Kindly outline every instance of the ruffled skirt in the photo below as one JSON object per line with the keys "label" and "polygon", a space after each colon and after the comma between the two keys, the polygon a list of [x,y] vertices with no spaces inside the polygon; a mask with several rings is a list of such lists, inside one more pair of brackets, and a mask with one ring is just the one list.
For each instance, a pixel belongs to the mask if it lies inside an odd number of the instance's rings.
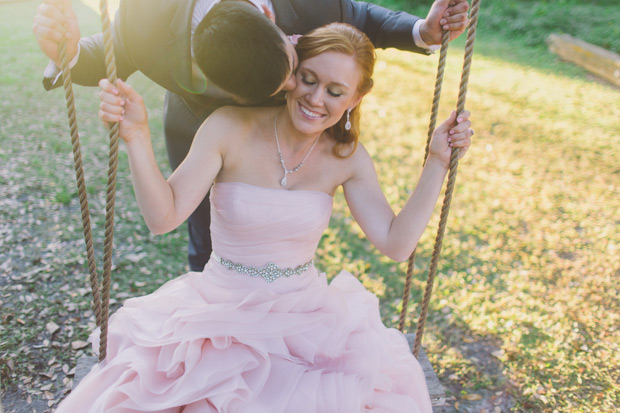
{"label": "ruffled skirt", "polygon": [[[388,329],[381,323],[377,298],[365,289],[351,273],[342,272],[328,284],[325,276],[312,267],[301,275],[279,279],[272,283],[228,270],[212,259],[201,273],[189,273],[168,282],[152,294],[128,300],[109,320],[107,360],[93,369],[60,405],[57,412],[122,412],[141,411],[174,412],[339,412],[431,412],[431,405],[422,369],[411,353],[403,335],[395,329]],[[94,348],[98,348],[97,335],[93,333]]]}

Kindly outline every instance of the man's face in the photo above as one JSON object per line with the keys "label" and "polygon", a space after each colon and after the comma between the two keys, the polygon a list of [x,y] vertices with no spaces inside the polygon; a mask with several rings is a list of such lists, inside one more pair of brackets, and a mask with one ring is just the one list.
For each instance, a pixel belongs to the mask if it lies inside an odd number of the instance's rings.
{"label": "man's face", "polygon": [[289,37],[282,33],[285,43],[286,47],[286,51],[289,59],[290,71],[289,75],[276,91],[272,95],[272,96],[278,93],[283,90],[288,91],[293,90],[296,86],[296,76],[295,76],[298,65],[298,57],[294,46]]}

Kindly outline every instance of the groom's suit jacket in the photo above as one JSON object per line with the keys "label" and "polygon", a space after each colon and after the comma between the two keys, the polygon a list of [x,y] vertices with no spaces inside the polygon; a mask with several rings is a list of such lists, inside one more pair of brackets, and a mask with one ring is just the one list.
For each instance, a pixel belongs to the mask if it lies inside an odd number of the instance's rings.
{"label": "groom's suit jacket", "polygon": [[[191,19],[195,0],[122,0],[113,27],[117,72],[119,78],[125,79],[137,70],[169,91],[180,96],[194,110],[208,99],[201,95],[201,84],[192,76],[191,43]],[[287,35],[304,34],[315,28],[331,22],[345,22],[355,26],[365,33],[377,48],[393,48],[421,53],[427,52],[415,46],[412,35],[413,24],[420,18],[401,12],[395,12],[373,4],[348,0],[272,0],[277,24]],[[81,51],[77,63],[71,71],[73,83],[95,86],[99,80],[106,77],[104,58],[103,37],[100,33],[80,40]],[[54,85],[46,85],[46,88],[59,86],[61,81]]]}

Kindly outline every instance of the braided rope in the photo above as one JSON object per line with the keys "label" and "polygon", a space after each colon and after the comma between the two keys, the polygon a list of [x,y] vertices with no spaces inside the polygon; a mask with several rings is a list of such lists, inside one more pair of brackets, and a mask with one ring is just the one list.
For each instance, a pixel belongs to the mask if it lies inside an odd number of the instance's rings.
{"label": "braided rope", "polygon": [[96,264],[95,260],[91,227],[90,215],[85,184],[79,135],[77,126],[74,93],[73,93],[71,76],[66,47],[66,41],[62,41],[59,49],[61,60],[61,65],[63,84],[67,108],[67,112],[70,128],[73,156],[75,173],[80,203],[81,216],[90,277],[89,279],[92,291],[93,308],[96,318],[97,326],[101,326],[102,318],[101,303]]}
{"label": "braided rope", "polygon": [[[435,277],[437,272],[437,268],[447,221],[457,173],[459,152],[459,148],[453,148],[451,153],[449,174],[443,203],[441,211],[439,224],[430,266],[428,278],[418,322],[413,352],[417,359],[420,351],[422,338]],[[480,0],[473,0],[470,13],[470,19],[467,31],[467,39],[465,49],[465,54],[456,112],[460,114],[464,111],[467,91],[467,87],[471,66],[478,16]]]}
{"label": "braided rope", "polygon": [[[449,44],[449,39],[450,35],[449,31],[444,31],[442,39],[434,92],[430,119],[425,150],[423,165],[425,164],[429,153],[430,144],[437,120],[440,97],[446,63],[447,52]],[[402,306],[400,316],[398,329],[402,332],[404,332],[405,323],[410,295],[413,272],[417,247],[412,253],[408,260],[408,264],[405,284],[403,293]]]}
{"label": "braided rope", "polygon": [[[107,351],[107,340],[109,305],[111,277],[113,244],[115,197],[116,179],[118,162],[119,140],[119,127],[118,123],[113,123],[109,132],[110,141],[109,146],[108,179],[107,183],[106,206],[105,235],[104,241],[103,274],[101,303],[103,311],[100,338],[99,361],[101,362],[105,359]],[[114,84],[117,79],[110,20],[107,0],[100,0],[100,10],[104,43],[105,60],[107,77],[110,82]]]}

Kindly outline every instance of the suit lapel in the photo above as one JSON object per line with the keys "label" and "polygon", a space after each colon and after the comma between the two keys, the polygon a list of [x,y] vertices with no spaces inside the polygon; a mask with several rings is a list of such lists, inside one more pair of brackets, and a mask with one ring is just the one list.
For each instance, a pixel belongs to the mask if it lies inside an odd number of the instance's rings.
{"label": "suit lapel", "polygon": [[337,0],[272,0],[276,17],[276,23],[287,35],[298,34],[305,34],[315,28],[331,22],[346,21],[343,15],[345,10],[346,2]]}
{"label": "suit lapel", "polygon": [[191,20],[196,0],[190,1],[180,1],[175,13],[170,20],[169,29],[171,33],[171,40],[166,46],[167,52],[163,54],[168,57],[172,76],[177,85],[185,91],[193,91],[191,47]]}
{"label": "suit lapel", "polygon": [[296,34],[294,29],[297,27],[297,22],[299,19],[298,15],[290,0],[272,0],[272,5],[273,5],[276,18],[276,23],[282,30],[285,34],[289,35]]}

